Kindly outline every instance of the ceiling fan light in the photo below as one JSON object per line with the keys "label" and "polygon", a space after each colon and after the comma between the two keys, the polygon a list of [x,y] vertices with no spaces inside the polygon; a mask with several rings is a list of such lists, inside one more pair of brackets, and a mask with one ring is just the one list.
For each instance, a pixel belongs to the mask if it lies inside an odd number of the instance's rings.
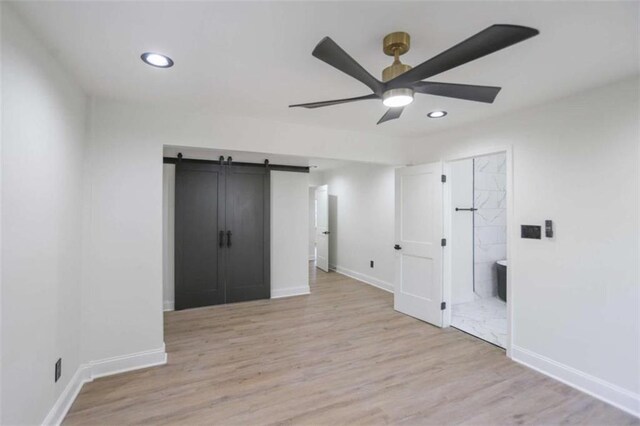
{"label": "ceiling fan light", "polygon": [[395,89],[390,89],[383,93],[383,104],[388,107],[403,107],[411,103],[413,100],[414,90],[407,88],[399,88]]}

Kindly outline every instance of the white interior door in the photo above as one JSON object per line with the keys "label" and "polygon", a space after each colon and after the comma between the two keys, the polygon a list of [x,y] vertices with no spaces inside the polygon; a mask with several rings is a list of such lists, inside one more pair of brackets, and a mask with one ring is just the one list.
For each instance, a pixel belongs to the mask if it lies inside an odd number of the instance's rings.
{"label": "white interior door", "polygon": [[451,304],[470,302],[474,300],[474,291],[473,287],[474,273],[473,245],[474,241],[473,214],[474,203],[473,182],[473,159],[450,162],[448,176],[450,180],[448,187],[451,193],[450,224],[451,224],[450,241],[451,265]]}
{"label": "white interior door", "polygon": [[316,266],[325,272],[329,272],[329,214],[328,191],[328,185],[318,186],[316,190],[317,221],[316,234]]}
{"label": "white interior door", "polygon": [[396,264],[394,303],[395,310],[441,327],[444,323],[441,305],[443,301],[442,264],[443,211],[442,162],[396,169],[395,194],[396,203],[395,210]]}

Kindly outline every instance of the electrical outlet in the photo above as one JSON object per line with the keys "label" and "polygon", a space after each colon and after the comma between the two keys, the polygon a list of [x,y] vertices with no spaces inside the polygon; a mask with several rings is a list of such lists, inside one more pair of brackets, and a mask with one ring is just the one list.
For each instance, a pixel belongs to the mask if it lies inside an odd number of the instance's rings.
{"label": "electrical outlet", "polygon": [[61,375],[62,361],[60,357],[56,362],[55,365],[55,382],[56,382],[60,379]]}
{"label": "electrical outlet", "polygon": [[374,261],[372,260],[370,260],[370,268],[374,268]]}

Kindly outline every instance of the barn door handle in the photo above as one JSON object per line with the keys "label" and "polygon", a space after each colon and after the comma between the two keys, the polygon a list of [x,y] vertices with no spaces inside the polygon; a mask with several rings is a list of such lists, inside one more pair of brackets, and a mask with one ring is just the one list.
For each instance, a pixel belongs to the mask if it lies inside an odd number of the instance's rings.
{"label": "barn door handle", "polygon": [[476,208],[457,208],[456,206],[455,211],[475,211],[478,209]]}
{"label": "barn door handle", "polygon": [[231,247],[231,239],[232,233],[231,231],[227,231],[227,247]]}
{"label": "barn door handle", "polygon": [[224,231],[220,230],[219,233],[219,247],[222,248],[224,247]]}
{"label": "barn door handle", "polygon": [[329,231],[325,231],[324,230],[323,234],[327,235],[331,233]]}
{"label": "barn door handle", "polygon": [[397,250],[401,250],[402,248],[400,245],[396,244],[395,243],[394,249]]}

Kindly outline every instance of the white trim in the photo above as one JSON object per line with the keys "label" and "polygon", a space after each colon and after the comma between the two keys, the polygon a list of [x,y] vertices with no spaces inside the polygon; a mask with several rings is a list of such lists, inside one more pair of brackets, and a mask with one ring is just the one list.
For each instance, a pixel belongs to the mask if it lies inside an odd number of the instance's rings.
{"label": "white trim", "polygon": [[515,361],[592,396],[612,405],[636,417],[640,417],[640,395],[632,392],[576,369],[555,361],[551,359],[515,345],[512,345],[511,357]]}
{"label": "white trim", "polygon": [[83,384],[91,381],[90,371],[88,365],[82,364],[77,370],[41,424],[46,425],[60,425],[64,419],[68,411],[82,388]]}
{"label": "white trim", "polygon": [[275,299],[295,296],[306,295],[310,294],[310,286],[301,286],[299,287],[293,287],[275,290],[271,289],[271,299]]}
{"label": "white trim", "polygon": [[354,279],[370,285],[390,293],[394,293],[394,285],[392,284],[364,274],[346,268],[339,266],[333,265],[329,267],[336,272]]}
{"label": "white trim", "polygon": [[92,381],[97,378],[150,367],[166,364],[167,360],[164,343],[162,347],[157,349],[95,361],[80,365],[71,379],[41,424],[46,425],[50,425],[57,426],[61,424],[84,384]]}
{"label": "white trim", "polygon": [[315,261],[316,258],[315,255],[310,255],[308,259],[310,261]]}
{"label": "white trim", "polygon": [[[443,311],[442,328],[446,328],[450,326],[451,322],[452,310],[453,305],[452,298],[452,284],[451,280],[452,272],[452,252],[451,248],[452,234],[451,212],[452,208],[451,173],[451,168],[450,163],[457,160],[443,162],[442,174],[446,176],[446,182],[443,183],[443,191],[442,195],[443,199],[442,219],[443,227],[443,238],[446,238],[449,244],[443,248],[443,255],[442,264],[443,268],[442,275],[442,293],[443,301],[448,308]],[[475,233],[475,230],[470,231]]]}
{"label": "white trim", "polygon": [[91,361],[89,364],[92,379],[144,368],[166,364],[167,360],[164,343],[162,347],[154,350],[145,351],[122,356],[118,356],[96,361]]}
{"label": "white trim", "polygon": [[173,311],[175,310],[174,301],[169,301],[165,300],[163,303],[163,311]]}

